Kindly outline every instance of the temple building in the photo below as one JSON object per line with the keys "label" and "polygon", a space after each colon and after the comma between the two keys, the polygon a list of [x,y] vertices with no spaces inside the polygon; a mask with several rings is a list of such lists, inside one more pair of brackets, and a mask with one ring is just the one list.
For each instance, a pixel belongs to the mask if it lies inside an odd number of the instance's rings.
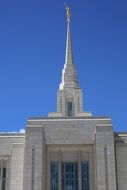
{"label": "temple building", "polygon": [[82,90],[79,83],[76,70],[73,59],[70,26],[71,16],[69,7],[67,7],[67,35],[66,44],[65,63],[63,67],[61,82],[57,94],[57,111],[53,113],[49,113],[47,117],[33,117],[28,119],[25,134],[9,133],[0,133],[0,190],[127,190],[127,133],[118,133],[113,130],[111,118],[102,116],[98,117],[93,116],[92,113],[83,110],[83,97]]}

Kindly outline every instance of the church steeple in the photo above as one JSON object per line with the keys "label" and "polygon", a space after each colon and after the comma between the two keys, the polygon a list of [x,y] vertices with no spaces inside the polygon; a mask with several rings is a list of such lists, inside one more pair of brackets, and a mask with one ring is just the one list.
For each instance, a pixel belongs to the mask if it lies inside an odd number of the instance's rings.
{"label": "church steeple", "polygon": [[71,34],[70,27],[71,13],[70,8],[66,6],[67,16],[67,34],[66,45],[65,62],[64,67],[62,71],[62,79],[61,83],[59,87],[59,89],[65,89],[70,88],[79,89],[79,85],[77,79],[77,75],[74,63],[73,62],[73,54],[72,47]]}
{"label": "church steeple", "polygon": [[62,72],[62,80],[59,86],[59,89],[57,93],[57,112],[55,113],[49,113],[48,116],[51,117],[76,117],[91,116],[91,113],[87,112],[83,112],[83,104],[82,91],[79,85],[77,78],[77,74],[74,63],[73,62],[73,58],[72,45],[70,28],[71,12],[69,7],[67,6],[66,5],[67,19],[67,35],[66,44],[65,63]]}

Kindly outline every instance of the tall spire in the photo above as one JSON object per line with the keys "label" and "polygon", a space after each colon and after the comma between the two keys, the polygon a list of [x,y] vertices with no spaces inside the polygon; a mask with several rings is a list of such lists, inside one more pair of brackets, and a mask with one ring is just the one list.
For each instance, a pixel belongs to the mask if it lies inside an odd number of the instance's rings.
{"label": "tall spire", "polygon": [[87,112],[83,112],[83,99],[82,90],[79,85],[77,78],[77,75],[74,63],[73,62],[73,55],[72,51],[71,34],[70,29],[71,13],[70,9],[67,5],[66,7],[67,17],[67,33],[66,46],[65,63],[62,72],[62,80],[60,84],[59,89],[57,92],[57,112],[51,113],[48,114],[49,117],[76,117],[91,116],[91,113]]}
{"label": "tall spire", "polygon": [[77,75],[74,64],[73,63],[73,56],[72,47],[71,36],[70,27],[71,15],[71,11],[69,7],[67,6],[66,5],[67,19],[67,34],[66,45],[65,62],[64,67],[62,71],[62,80],[60,85],[59,88],[59,89],[63,90],[62,89],[72,88],[75,89],[79,89],[79,85],[77,79]]}
{"label": "tall spire", "polygon": [[66,53],[65,60],[65,64],[73,64],[73,58],[72,47],[71,40],[70,25],[71,13],[70,8],[66,6],[67,16],[67,33],[66,48]]}

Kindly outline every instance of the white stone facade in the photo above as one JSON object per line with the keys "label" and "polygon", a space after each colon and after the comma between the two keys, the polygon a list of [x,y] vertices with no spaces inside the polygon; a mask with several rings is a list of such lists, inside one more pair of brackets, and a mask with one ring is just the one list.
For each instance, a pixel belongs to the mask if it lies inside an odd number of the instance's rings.
{"label": "white stone facade", "polygon": [[[60,165],[62,161],[77,161],[79,164],[78,173],[79,171],[78,184],[78,189],[81,190],[81,180],[80,175],[81,171],[80,162],[83,160],[89,160],[89,190],[127,190],[127,133],[114,133],[112,127],[111,119],[102,117],[100,118],[90,117],[92,118],[76,118],[72,119],[66,118],[58,118],[30,118],[27,123],[26,134],[22,135],[16,134],[0,134],[0,167],[6,167],[6,190],[51,190],[50,181],[51,176],[50,173],[50,162],[53,160],[58,161],[59,165]],[[1,190],[2,190],[2,177],[0,179]],[[59,185],[59,190],[61,190],[61,179]],[[1,173],[2,176],[2,170]]]}
{"label": "white stone facade", "polygon": [[[23,170],[24,154],[25,136],[25,134],[10,134],[6,133],[4,134],[0,134],[0,190],[4,190],[2,189],[9,190],[23,190]],[[6,172],[5,187],[2,188],[3,184],[3,178],[4,168],[6,168]]]}

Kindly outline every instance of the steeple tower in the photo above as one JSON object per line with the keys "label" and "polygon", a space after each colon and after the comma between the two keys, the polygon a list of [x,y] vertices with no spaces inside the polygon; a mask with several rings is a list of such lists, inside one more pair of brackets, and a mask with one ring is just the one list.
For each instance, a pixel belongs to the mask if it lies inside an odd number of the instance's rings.
{"label": "steeple tower", "polygon": [[67,34],[66,47],[65,62],[64,67],[62,73],[62,81],[59,87],[60,90],[71,88],[75,89],[79,89],[79,85],[77,79],[77,75],[74,64],[73,63],[73,57],[72,46],[71,37],[70,26],[71,12],[69,7],[66,7],[67,13]]}
{"label": "steeple tower", "polygon": [[70,7],[66,6],[67,18],[67,35],[66,44],[65,63],[62,72],[62,77],[61,82],[59,86],[59,89],[57,93],[57,112],[55,113],[49,113],[48,117],[74,117],[91,116],[91,113],[89,112],[83,112],[83,108],[82,91],[78,82],[77,78],[77,74],[74,63],[73,62],[73,58],[72,45],[70,28],[71,14],[71,12]]}

